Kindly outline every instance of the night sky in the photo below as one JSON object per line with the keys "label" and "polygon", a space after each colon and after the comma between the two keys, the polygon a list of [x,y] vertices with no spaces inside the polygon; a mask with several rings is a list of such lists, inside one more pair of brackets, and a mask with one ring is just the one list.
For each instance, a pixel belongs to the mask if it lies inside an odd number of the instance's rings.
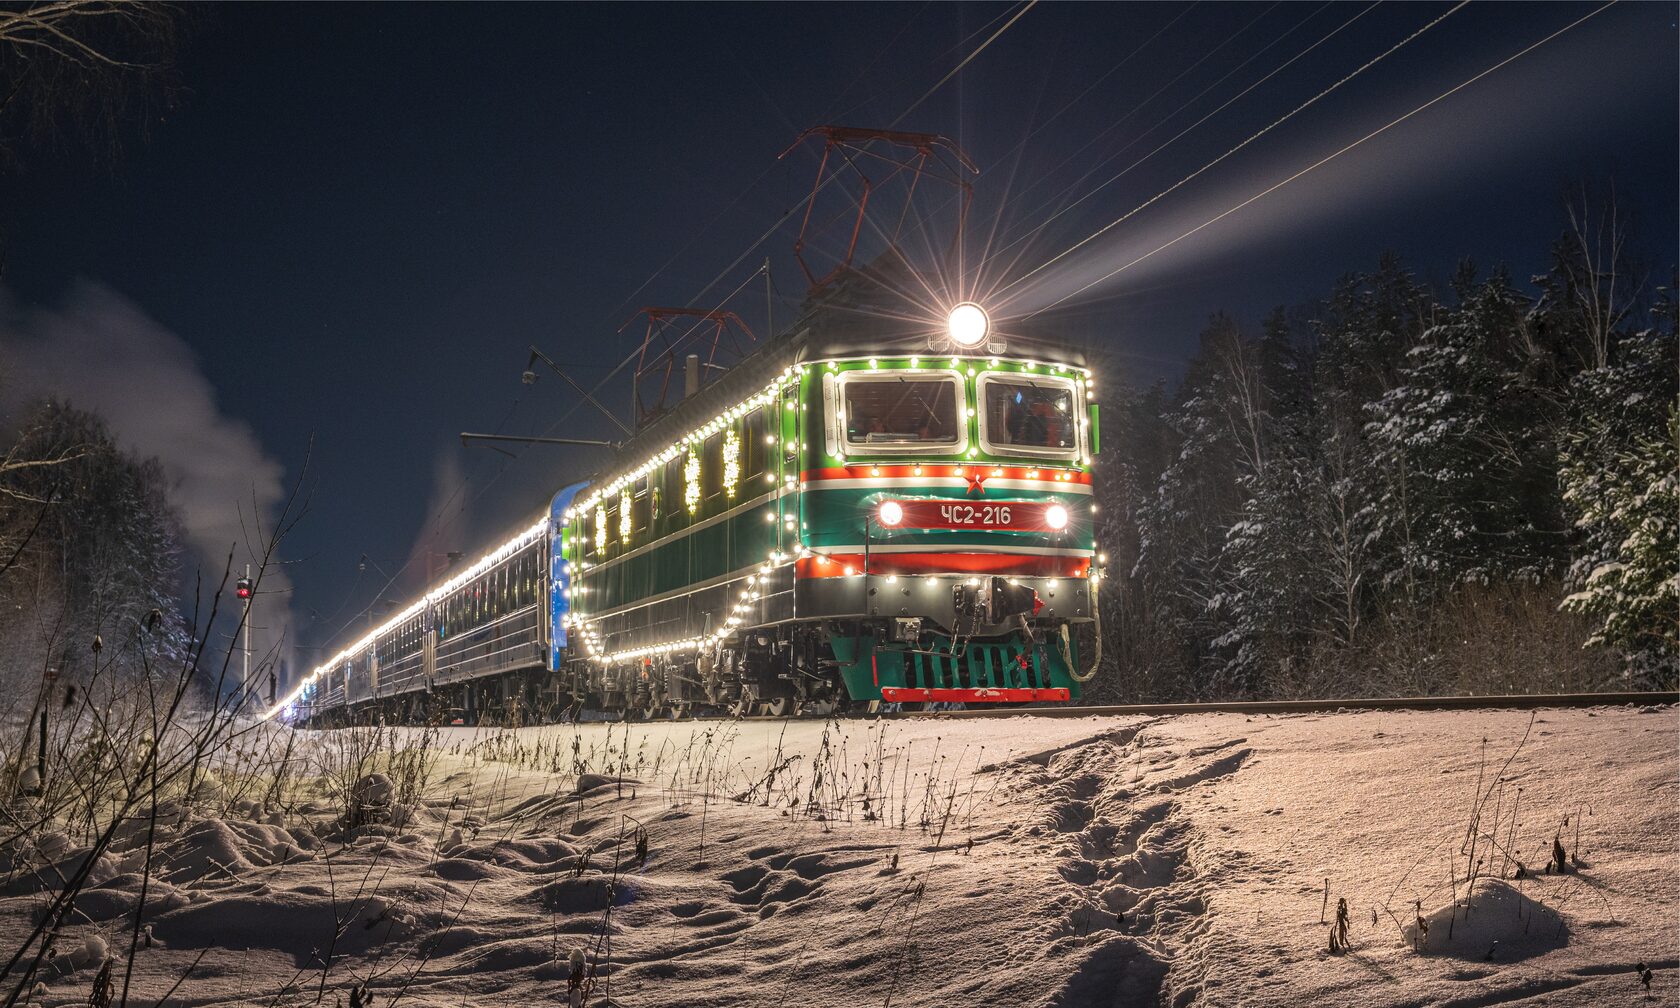
{"label": "night sky", "polygon": [[[269,5],[202,8],[179,66],[186,94],[111,170],[92,170],[73,153],[27,152],[26,172],[0,179],[7,270],[0,280],[16,339],[50,355],[58,331],[40,318],[82,319],[81,364],[101,325],[139,327],[205,378],[223,426],[248,425],[256,464],[285,487],[302,478],[309,509],[283,546],[297,643],[321,646],[355,621],[381,588],[397,599],[418,589],[430,554],[486,547],[539,509],[548,493],[604,461],[597,449],[529,447],[513,458],[455,439],[464,430],[602,437],[611,432],[551,374],[530,388],[519,381],[532,342],[591,385],[633,350],[640,329],[617,330],[643,303],[714,307],[769,258],[785,323],[805,286],[790,255],[799,204],[815,177],[815,145],[776,161],[800,130],[823,122],[887,127],[1019,9],[1003,5]],[[1622,208],[1636,214],[1635,255],[1659,283],[1676,262],[1676,6],[1623,2],[1312,173],[1058,306],[1071,337],[1120,348],[1136,381],[1174,376],[1215,309],[1254,325],[1269,308],[1321,299],[1336,278],[1397,250],[1421,277],[1441,285],[1462,256],[1524,277],[1544,269],[1571,183],[1614,184]],[[1012,274],[1022,274],[1162,191],[1451,9],[1447,4],[1202,4],[1036,5],[897,125],[956,138],[979,165],[968,255],[1031,235]],[[1304,112],[1036,278],[1011,306],[1027,311],[1135,259],[1589,13],[1598,5],[1482,3],[1463,8]],[[209,484],[250,501],[250,481],[233,451]],[[173,381],[165,371],[130,396],[156,412],[172,409]],[[726,305],[762,327],[767,301],[761,278]],[[139,439],[150,451],[190,455],[190,439]],[[1198,120],[1293,58],[1289,66],[1197,126]],[[1098,192],[1091,190],[1194,125]],[[609,403],[628,401],[623,382],[607,388]],[[1009,281],[993,264],[984,291]]]}

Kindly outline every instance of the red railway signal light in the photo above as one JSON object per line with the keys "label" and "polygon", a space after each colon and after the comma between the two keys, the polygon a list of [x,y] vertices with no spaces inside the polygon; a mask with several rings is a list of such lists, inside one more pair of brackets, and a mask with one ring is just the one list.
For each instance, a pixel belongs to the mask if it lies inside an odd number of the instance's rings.
{"label": "red railway signal light", "polygon": [[236,594],[239,599],[244,600],[250,600],[253,594],[252,583],[249,578],[241,577],[236,582]]}

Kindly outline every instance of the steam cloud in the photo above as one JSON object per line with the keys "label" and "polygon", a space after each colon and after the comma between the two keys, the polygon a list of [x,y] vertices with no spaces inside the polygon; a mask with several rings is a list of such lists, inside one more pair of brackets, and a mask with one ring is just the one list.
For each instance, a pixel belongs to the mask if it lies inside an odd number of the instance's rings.
{"label": "steam cloud", "polygon": [[[236,576],[246,562],[257,563],[263,536],[270,534],[284,494],[282,463],[267,454],[247,423],[222,412],[191,348],[122,295],[97,283],[79,282],[56,309],[21,306],[0,290],[0,362],[8,372],[0,376],[0,409],[12,423],[33,402],[50,395],[102,415],[120,445],[141,457],[158,457],[170,481],[169,495],[182,520],[189,555],[184,564],[187,591],[197,567],[210,591],[218,582],[232,546]],[[283,571],[272,566],[263,574],[252,624],[253,678],[257,662],[287,641],[292,588]]]}

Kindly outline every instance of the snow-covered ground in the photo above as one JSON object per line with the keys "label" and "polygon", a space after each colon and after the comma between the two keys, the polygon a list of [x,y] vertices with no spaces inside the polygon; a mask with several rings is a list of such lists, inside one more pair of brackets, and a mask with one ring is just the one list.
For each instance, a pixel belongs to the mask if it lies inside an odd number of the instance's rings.
{"label": "snow-covered ground", "polygon": [[[342,828],[342,795],[302,780],[289,795],[240,798],[228,774],[197,813],[171,818],[158,842],[130,1004],[177,1004],[334,1005],[364,982],[381,1006],[565,1004],[576,951],[591,1004],[648,1005],[1357,1005],[1636,1004],[1646,997],[1633,965],[1653,966],[1652,998],[1674,1004],[1680,925],[1675,708],[1525,712],[1349,713],[1312,715],[699,723],[398,733],[436,759],[421,801],[412,808],[372,786],[373,826]],[[102,954],[115,957],[118,988],[145,861],[138,828],[100,862],[33,1000],[42,1005],[86,1004]],[[51,834],[37,839],[33,865],[0,890],[0,946],[15,948],[45,901],[38,890],[78,854]],[[347,766],[344,735],[309,736],[310,774]],[[1340,900],[1347,904],[1346,949],[1330,949]],[[1565,847],[1567,873],[1547,874],[1555,840]]]}

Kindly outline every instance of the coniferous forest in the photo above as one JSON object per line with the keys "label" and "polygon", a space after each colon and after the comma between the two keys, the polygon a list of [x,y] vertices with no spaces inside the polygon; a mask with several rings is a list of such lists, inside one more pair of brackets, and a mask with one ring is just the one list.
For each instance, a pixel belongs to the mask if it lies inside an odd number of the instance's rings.
{"label": "coniferous forest", "polygon": [[1320,303],[1275,311],[1253,330],[1220,313],[1212,316],[1179,383],[1127,386],[1124,358],[1102,361],[1098,536],[1106,551],[1103,675],[1090,694],[1104,702],[1675,688],[1680,612],[1676,306],[1672,273],[1642,278],[1619,259],[1626,222],[1573,211],[1542,272],[1531,277],[1462,263],[1444,291],[1426,286],[1394,255],[1337,281]]}

